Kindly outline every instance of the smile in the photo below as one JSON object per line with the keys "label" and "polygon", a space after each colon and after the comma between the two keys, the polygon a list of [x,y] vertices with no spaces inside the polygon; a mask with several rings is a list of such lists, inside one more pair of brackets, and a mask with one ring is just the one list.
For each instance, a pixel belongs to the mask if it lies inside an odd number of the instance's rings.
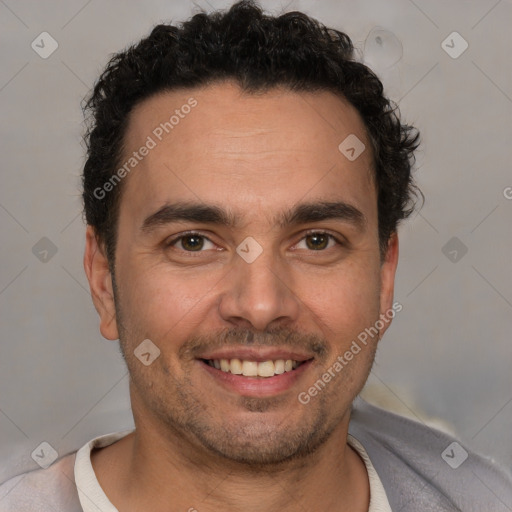
{"label": "smile", "polygon": [[[276,355],[277,359],[264,357],[257,361],[258,357],[251,358],[247,354],[245,358],[203,358],[197,359],[199,366],[208,376],[215,388],[219,386],[227,391],[241,396],[265,398],[288,392],[295,386],[299,386],[298,381],[304,379],[305,375],[314,363],[314,358],[305,358],[299,359],[300,355],[296,355],[297,359],[285,358]],[[302,383],[301,387],[306,386]]]}
{"label": "smile", "polygon": [[224,372],[236,375],[242,375],[246,377],[254,377],[267,378],[282,374],[286,372],[290,372],[294,370],[304,362],[290,359],[283,359],[269,360],[261,362],[249,360],[234,359],[202,359],[208,365]]}

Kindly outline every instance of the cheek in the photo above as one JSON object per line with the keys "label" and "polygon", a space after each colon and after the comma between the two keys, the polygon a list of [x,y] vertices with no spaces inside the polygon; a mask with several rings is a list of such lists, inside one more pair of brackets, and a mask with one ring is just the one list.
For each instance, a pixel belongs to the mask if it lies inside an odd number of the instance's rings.
{"label": "cheek", "polygon": [[148,264],[141,261],[132,261],[124,265],[118,281],[124,284],[121,291],[121,299],[124,327],[136,330],[141,334],[156,339],[169,338],[170,332],[182,333],[181,339],[192,326],[197,326],[204,318],[217,282],[222,281],[223,273],[218,270],[210,272],[190,269],[171,269],[163,265]]}
{"label": "cheek", "polygon": [[331,272],[312,276],[304,275],[298,276],[296,283],[300,283],[298,294],[302,301],[315,313],[315,317],[326,327],[325,335],[331,339],[335,338],[341,343],[349,342],[368,326],[373,324],[379,318],[380,302],[380,275],[374,266],[354,265],[344,266]]}

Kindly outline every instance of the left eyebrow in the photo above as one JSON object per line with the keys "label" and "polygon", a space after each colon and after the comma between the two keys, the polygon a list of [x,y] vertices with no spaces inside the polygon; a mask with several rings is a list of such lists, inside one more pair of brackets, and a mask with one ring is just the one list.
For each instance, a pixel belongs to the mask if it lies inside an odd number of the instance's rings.
{"label": "left eyebrow", "polygon": [[[191,203],[177,202],[179,203],[166,204],[145,219],[142,225],[142,231],[149,232],[160,226],[175,222],[192,222],[228,226],[226,227],[234,228],[240,225],[240,218],[231,212],[218,206],[199,203]],[[305,224],[327,220],[340,220],[348,223],[363,231],[367,225],[367,219],[361,210],[350,204],[342,201],[329,202],[325,201],[317,201],[319,202],[301,203],[286,211],[279,213],[273,220],[273,224],[281,228],[293,225]]]}
{"label": "left eyebrow", "polygon": [[352,224],[360,230],[364,230],[367,224],[367,220],[364,213],[351,204],[341,201],[332,202],[321,201],[319,202],[297,204],[293,209],[283,213],[277,218],[275,223],[283,228],[289,225],[295,225],[304,224],[328,220],[340,220]]}

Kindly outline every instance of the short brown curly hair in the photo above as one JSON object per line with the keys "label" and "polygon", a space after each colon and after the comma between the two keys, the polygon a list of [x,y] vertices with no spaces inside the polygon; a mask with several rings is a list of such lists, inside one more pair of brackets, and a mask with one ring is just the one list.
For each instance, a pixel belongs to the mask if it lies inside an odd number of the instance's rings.
{"label": "short brown curly hair", "polygon": [[419,145],[419,133],[416,128],[401,123],[397,106],[384,96],[382,83],[369,68],[356,60],[354,47],[350,38],[340,31],[329,28],[300,12],[289,12],[276,17],[267,15],[251,0],[243,0],[236,3],[228,10],[197,14],[179,26],[158,24],[145,39],[112,57],[83,106],[88,128],[84,138],[87,149],[87,157],[83,173],[83,197],[86,222],[95,228],[99,240],[105,244],[110,264],[114,262],[119,205],[122,187],[117,185],[102,199],[93,192],[109,181],[120,164],[123,142],[130,114],[136,105],[162,91],[203,86],[227,79],[235,80],[245,92],[263,92],[274,87],[284,86],[296,92],[327,90],[345,98],[355,107],[363,119],[373,150],[378,203],[379,242],[381,257],[385,254],[389,238],[401,220],[407,218],[414,210],[416,196],[424,196],[412,180],[411,170],[415,162],[414,152]]}

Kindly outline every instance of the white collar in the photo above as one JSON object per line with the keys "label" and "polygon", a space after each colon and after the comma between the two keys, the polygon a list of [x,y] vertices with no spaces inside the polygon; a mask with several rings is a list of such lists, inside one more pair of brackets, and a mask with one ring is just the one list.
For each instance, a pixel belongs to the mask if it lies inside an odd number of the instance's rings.
{"label": "white collar", "polygon": [[[110,445],[134,431],[133,429],[119,432],[115,432],[94,438],[77,451],[74,469],[75,482],[77,487],[79,499],[84,512],[119,512],[110,501],[101,487],[94,472],[91,461],[91,451],[95,448],[102,448]],[[349,434],[347,440],[348,444],[357,451],[364,463],[368,473],[370,488],[370,506],[367,512],[392,512],[382,483],[366,451],[359,441]]]}
{"label": "white collar", "polygon": [[381,481],[366,451],[360,442],[350,434],[348,434],[347,443],[358,452],[366,467],[368,475],[370,487],[370,503],[368,512],[392,512],[385,490]]}

